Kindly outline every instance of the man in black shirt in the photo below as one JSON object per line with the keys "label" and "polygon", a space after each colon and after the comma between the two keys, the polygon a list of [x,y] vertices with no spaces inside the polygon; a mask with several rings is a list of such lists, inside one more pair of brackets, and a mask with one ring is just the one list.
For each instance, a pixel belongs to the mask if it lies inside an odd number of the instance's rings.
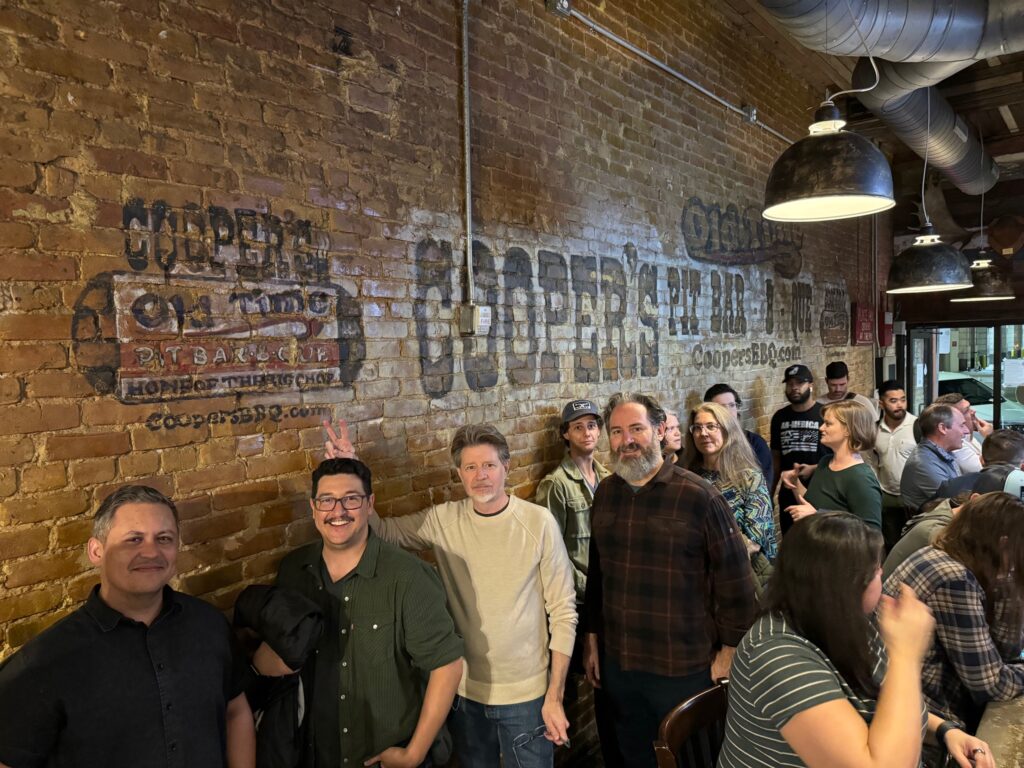
{"label": "man in black shirt", "polygon": [[161,492],[145,486],[125,486],[111,493],[98,508],[87,550],[90,561],[100,569],[100,581],[85,605],[41,634],[0,666],[0,765],[15,768],[53,767],[102,768],[252,768],[255,762],[255,730],[232,650],[230,628],[220,612],[200,600],[176,592],[167,585],[174,573],[179,542],[177,508]]}
{"label": "man in black shirt", "polygon": [[779,518],[782,534],[786,533],[792,524],[792,518],[785,512],[786,508],[797,503],[794,493],[779,483],[782,472],[791,469],[797,464],[815,465],[829,450],[820,445],[821,405],[813,400],[813,375],[807,366],[797,364],[786,369],[784,375],[785,395],[790,404],[774,413],[771,421],[770,438],[775,479],[772,490],[778,488]]}

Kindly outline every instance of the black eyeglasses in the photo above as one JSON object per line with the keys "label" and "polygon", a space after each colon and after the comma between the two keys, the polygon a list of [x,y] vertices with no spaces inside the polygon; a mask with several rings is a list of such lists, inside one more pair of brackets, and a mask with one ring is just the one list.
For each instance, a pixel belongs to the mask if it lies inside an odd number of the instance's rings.
{"label": "black eyeglasses", "polygon": [[316,510],[323,512],[330,512],[336,509],[339,503],[344,510],[353,511],[360,508],[367,497],[365,494],[350,494],[340,498],[329,496],[314,497],[313,502]]}

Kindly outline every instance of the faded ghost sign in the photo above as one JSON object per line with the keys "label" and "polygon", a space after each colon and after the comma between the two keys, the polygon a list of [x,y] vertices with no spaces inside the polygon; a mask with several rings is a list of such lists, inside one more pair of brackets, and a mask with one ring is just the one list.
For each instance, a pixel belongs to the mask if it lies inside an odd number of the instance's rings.
{"label": "faded ghost sign", "polygon": [[140,200],[132,200],[124,209],[126,271],[96,275],[76,302],[72,330],[78,362],[99,392],[111,392],[124,402],[146,402],[247,393],[294,392],[350,384],[357,375],[365,354],[359,307],[342,287],[329,283],[327,265],[329,238],[305,221],[285,220],[270,214],[190,205],[179,211],[157,202],[148,207]]}
{"label": "faded ghost sign", "polygon": [[[422,389],[431,399],[447,396],[460,376],[470,390],[483,391],[505,384],[524,386],[564,381],[595,383],[662,376],[667,360],[679,375],[786,365],[801,358],[802,342],[813,334],[815,308],[823,344],[846,343],[846,288],[830,283],[822,295],[801,272],[803,235],[798,227],[764,222],[753,208],[704,202],[692,196],[679,219],[686,252],[672,255],[642,254],[630,243],[612,254],[577,254],[473,242],[475,302],[492,309],[494,320],[486,336],[457,336],[455,312],[465,274],[448,241],[423,238],[413,248],[412,322],[418,346]],[[113,394],[124,402],[157,402],[224,395],[291,393],[350,385],[359,374],[366,353],[360,305],[344,288],[331,282],[330,238],[306,221],[247,210],[187,205],[179,209],[133,199],[123,209],[125,269],[95,276],[76,301],[72,329],[77,363],[99,392]]]}

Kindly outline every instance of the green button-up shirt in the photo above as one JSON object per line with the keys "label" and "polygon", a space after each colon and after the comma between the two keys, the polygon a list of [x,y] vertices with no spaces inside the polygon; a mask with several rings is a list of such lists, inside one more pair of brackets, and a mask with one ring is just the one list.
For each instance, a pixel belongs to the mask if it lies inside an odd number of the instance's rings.
{"label": "green button-up shirt", "polygon": [[[549,509],[559,525],[573,569],[573,576],[577,604],[582,604],[586,587],[591,531],[590,518],[594,492],[588,484],[576,464],[567,452],[559,466],[540,481],[535,496],[535,503]],[[611,473],[595,459],[594,468],[598,484]]]}
{"label": "green button-up shirt", "polygon": [[355,569],[336,583],[331,580],[322,557],[322,540],[291,552],[281,563],[276,584],[296,589],[319,604],[326,617],[325,629],[312,660],[301,670],[307,702],[312,702],[305,748],[315,751],[317,766],[356,766],[390,746],[403,745],[410,739],[418,721],[423,695],[430,672],[463,656],[463,645],[446,607],[444,590],[437,574],[424,561],[385,542],[370,531],[366,550]]}

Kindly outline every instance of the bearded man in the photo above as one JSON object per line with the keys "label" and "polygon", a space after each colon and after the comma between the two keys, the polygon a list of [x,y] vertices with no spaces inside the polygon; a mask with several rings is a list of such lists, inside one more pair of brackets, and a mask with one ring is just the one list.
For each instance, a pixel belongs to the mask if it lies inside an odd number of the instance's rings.
{"label": "bearded man", "polygon": [[[636,392],[613,395],[604,412],[612,456],[612,475],[599,485],[593,501],[591,547],[583,617],[585,637],[584,668],[593,686],[603,687],[619,715],[614,727],[627,767],[655,768],[653,745],[661,720],[675,705],[728,674],[734,649],[753,621],[755,610],[753,582],[745,546],[728,504],[718,491],[697,475],[662,459],[661,445],[667,415],[654,398]],[[604,644],[603,658],[597,654],[599,634]]]}
{"label": "bearded man", "polygon": [[[778,490],[779,509],[784,510],[798,503],[793,491],[780,484],[782,473],[791,469],[797,469],[799,474],[804,468],[815,468],[822,457],[832,452],[821,444],[819,430],[822,423],[822,406],[813,399],[813,376],[809,368],[799,363],[786,369],[784,376],[785,395],[789,404],[775,412],[772,417],[770,431],[770,441],[773,463],[774,484],[772,488],[772,495]],[[781,531],[784,537],[794,522],[789,514],[780,514],[779,519]]]}

